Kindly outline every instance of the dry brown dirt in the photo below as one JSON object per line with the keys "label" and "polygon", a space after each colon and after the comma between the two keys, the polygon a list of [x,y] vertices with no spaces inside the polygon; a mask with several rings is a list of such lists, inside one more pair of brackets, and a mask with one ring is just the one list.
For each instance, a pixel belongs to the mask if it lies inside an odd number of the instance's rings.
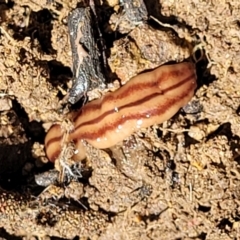
{"label": "dry brown dirt", "polygon": [[[104,92],[113,90],[133,76],[146,69],[150,69],[169,61],[181,61],[190,57],[193,51],[197,50],[196,55],[202,53],[203,60],[196,65],[198,76],[198,87],[195,95],[190,104],[165,123],[142,129],[114,147],[104,151],[86,145],[87,153],[87,161],[77,165],[66,162],[75,176],[71,176],[68,170],[47,162],[43,145],[44,137],[48,128],[55,122],[64,122],[69,106],[59,104],[70,88],[72,74],[71,69],[72,63],[67,24],[67,17],[70,11],[81,5],[81,1],[68,0],[0,0],[0,7],[0,201],[0,239],[33,239],[37,238],[48,239],[163,239],[240,239],[240,48],[240,4],[239,0],[227,1],[152,0],[146,1],[148,14],[158,19],[159,23],[153,20],[136,23],[126,21],[125,12],[120,13],[118,1],[106,1],[96,6],[100,13],[101,27],[106,43],[107,58],[110,69],[108,86]],[[90,99],[102,94],[97,89],[88,95]],[[47,187],[38,186],[35,180],[44,182]]]}

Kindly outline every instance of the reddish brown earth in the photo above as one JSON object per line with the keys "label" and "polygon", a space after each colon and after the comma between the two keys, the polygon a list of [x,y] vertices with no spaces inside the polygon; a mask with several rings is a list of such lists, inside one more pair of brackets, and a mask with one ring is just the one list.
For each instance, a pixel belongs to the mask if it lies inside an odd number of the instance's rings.
{"label": "reddish brown earth", "polygon": [[[106,16],[102,21],[102,28],[107,44],[107,59],[111,71],[109,84],[104,92],[115,89],[143,70],[150,69],[169,61],[182,61],[190,56],[196,45],[205,53],[204,58],[197,66],[198,78],[198,88],[195,95],[187,109],[182,110],[167,122],[141,130],[113,148],[103,151],[87,145],[87,161],[73,168],[76,181],[61,164],[49,164],[45,156],[43,142],[47,129],[55,122],[67,122],[66,117],[68,106],[61,106],[61,102],[71,86],[71,69],[72,63],[67,24],[67,17],[70,11],[77,7],[77,1],[17,0],[13,1],[1,0],[0,5],[0,179],[0,235],[1,239],[35,238],[50,239],[62,238],[72,239],[78,236],[82,239],[219,239],[240,239],[240,166],[240,20],[240,1],[188,1],[148,0],[148,13],[158,19],[160,23],[152,21],[129,26],[125,21],[124,13],[119,13],[118,1],[104,1],[103,5],[98,6]],[[44,182],[50,174],[49,169],[54,169],[61,173],[58,183],[54,182],[47,188],[37,186],[34,179],[40,172]],[[97,89],[89,93],[89,99],[98,97],[103,93]],[[66,158],[65,165],[70,166],[74,163]]]}

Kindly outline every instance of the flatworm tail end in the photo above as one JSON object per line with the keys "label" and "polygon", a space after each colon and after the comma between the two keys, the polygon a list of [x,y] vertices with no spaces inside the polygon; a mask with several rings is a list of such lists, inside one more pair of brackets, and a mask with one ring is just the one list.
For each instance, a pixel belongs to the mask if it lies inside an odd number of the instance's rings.
{"label": "flatworm tail end", "polygon": [[54,162],[61,152],[61,143],[63,135],[61,127],[59,124],[54,124],[49,130],[45,138],[45,148],[46,154],[49,160],[49,161]]}

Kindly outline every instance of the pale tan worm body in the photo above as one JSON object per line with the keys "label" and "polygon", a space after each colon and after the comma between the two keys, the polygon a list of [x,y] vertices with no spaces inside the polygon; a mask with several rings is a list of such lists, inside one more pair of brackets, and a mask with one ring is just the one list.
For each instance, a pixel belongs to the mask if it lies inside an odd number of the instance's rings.
{"label": "pale tan worm body", "polygon": [[[169,119],[182,107],[187,104],[194,94],[197,85],[196,80],[195,64],[188,62],[175,64],[161,66],[151,71],[140,74],[132,78],[125,85],[114,92],[109,93],[104,96],[85,105],[79,112],[74,115],[74,131],[69,134],[67,142],[71,141],[75,142],[79,149],[83,150],[81,141],[85,140],[97,148],[109,148],[122,140],[140,128],[148,127],[154,124],[159,124]],[[61,152],[62,139],[63,133],[60,125],[54,125],[49,131],[45,139],[45,145],[47,156],[50,161],[54,161]]]}

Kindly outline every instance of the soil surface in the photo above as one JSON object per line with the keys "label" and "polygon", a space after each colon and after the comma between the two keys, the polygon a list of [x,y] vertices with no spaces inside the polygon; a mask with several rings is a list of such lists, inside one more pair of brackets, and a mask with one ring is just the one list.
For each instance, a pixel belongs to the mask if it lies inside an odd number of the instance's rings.
{"label": "soil surface", "polygon": [[48,239],[170,239],[240,239],[240,135],[240,1],[230,1],[150,0],[146,2],[147,15],[137,17],[126,9],[126,1],[111,0],[97,1],[95,7],[103,40],[106,44],[105,53],[108,65],[106,72],[106,90],[95,89],[88,93],[88,99],[98,98],[106,92],[114,90],[142,71],[151,69],[170,61],[178,62],[195,57],[201,60],[196,64],[198,79],[198,87],[195,95],[191,102],[168,121],[139,131],[110,149],[100,150],[86,144],[87,159],[79,164],[67,158],[64,164],[48,162],[44,149],[44,138],[49,127],[56,122],[67,122],[66,113],[74,107],[64,102],[72,84],[72,59],[67,24],[67,16],[74,8],[88,5],[88,3],[72,0],[22,0],[8,1],[0,0],[0,198],[0,239],[33,239],[37,238]]}

